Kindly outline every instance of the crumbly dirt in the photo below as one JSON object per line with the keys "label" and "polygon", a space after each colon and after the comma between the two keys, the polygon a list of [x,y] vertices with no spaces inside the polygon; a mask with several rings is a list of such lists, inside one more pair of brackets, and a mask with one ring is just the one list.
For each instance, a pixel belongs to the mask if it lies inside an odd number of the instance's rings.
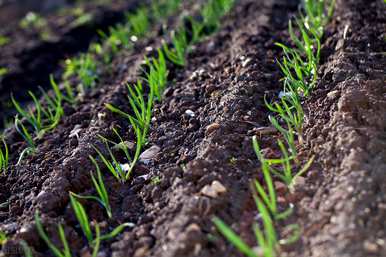
{"label": "crumbly dirt", "polygon": [[338,1],[334,18],[328,27],[325,38],[323,64],[320,70],[320,82],[310,99],[306,101],[307,119],[305,133],[307,145],[306,149],[316,156],[315,168],[309,172],[303,189],[307,194],[299,203],[299,221],[303,226],[302,245],[293,256],[358,256],[386,256],[386,223],[384,218],[386,213],[386,90],[385,57],[386,21],[386,5],[381,1],[356,1]]}
{"label": "crumbly dirt", "polygon": [[[281,53],[274,43],[288,40],[287,26],[289,18],[298,10],[298,1],[276,0],[240,0],[225,19],[219,31],[193,48],[188,57],[188,65],[183,69],[172,68],[169,78],[171,82],[164,95],[163,101],[155,106],[146,153],[148,157],[137,165],[130,181],[121,185],[104,169],[104,174],[113,210],[113,218],[109,220],[100,206],[91,202],[83,202],[91,218],[101,223],[103,233],[125,221],[136,224],[114,239],[102,244],[100,256],[170,257],[191,256],[241,256],[215,229],[211,220],[216,214],[229,224],[251,244],[255,244],[251,232],[251,225],[257,214],[251,197],[250,180],[259,176],[259,164],[251,146],[251,136],[260,134],[260,142],[265,152],[275,152],[275,132],[261,133],[261,128],[269,126],[267,118],[269,113],[264,105],[264,95],[275,96],[280,92],[280,73],[274,61]],[[305,103],[307,114],[304,136],[305,144],[300,147],[303,156],[316,156],[313,166],[291,199],[296,207],[296,215],[290,220],[302,226],[302,238],[293,247],[283,248],[282,256],[385,256],[384,235],[385,178],[382,172],[386,167],[385,162],[386,95],[384,70],[385,8],[382,1],[342,1],[337,1],[337,10],[325,34],[318,87]],[[98,87],[87,95],[76,109],[66,105],[65,116],[57,128],[39,141],[36,154],[25,160],[21,166],[11,165],[6,174],[0,175],[0,203],[8,202],[0,211],[0,230],[11,236],[0,253],[6,256],[16,256],[20,251],[16,245],[21,238],[33,248],[34,256],[50,256],[49,250],[38,237],[32,216],[38,209],[52,238],[57,242],[56,223],[62,222],[74,256],[88,256],[86,244],[69,203],[68,191],[84,194],[95,194],[88,174],[93,167],[88,158],[90,154],[95,156],[92,145],[107,151],[98,139],[98,135],[114,138],[111,128],[118,128],[122,135],[130,141],[134,141],[133,131],[125,120],[105,110],[104,104],[108,102],[127,109],[125,82],[135,82],[146,46],[156,47],[160,43],[156,36],[137,44],[134,52],[123,52],[114,62],[115,70],[100,79]],[[26,146],[12,128],[6,134],[12,150],[11,162],[16,164],[17,154]]]}

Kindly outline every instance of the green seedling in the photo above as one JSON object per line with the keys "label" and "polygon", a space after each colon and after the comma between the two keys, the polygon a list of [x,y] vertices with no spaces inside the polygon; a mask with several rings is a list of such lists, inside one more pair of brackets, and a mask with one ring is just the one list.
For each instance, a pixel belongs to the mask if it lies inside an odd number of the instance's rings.
{"label": "green seedling", "polygon": [[109,153],[109,154],[111,161],[106,158],[99,149],[94,146],[93,147],[94,149],[97,153],[99,157],[105,165],[108,170],[116,179],[122,183],[126,182],[126,171],[124,167],[117,161],[115,157],[107,143],[106,142],[106,147]]}
{"label": "green seedling", "polygon": [[[96,226],[96,230],[98,230],[96,234],[96,237],[94,238],[87,213],[81,203],[77,201],[77,199],[72,195],[74,194],[70,194],[71,203],[77,218],[82,230],[90,245],[94,245],[98,244],[102,241],[111,239],[115,237],[125,229],[125,228],[134,226],[134,224],[130,223],[124,223],[118,226],[111,232],[107,234],[101,236],[99,230],[99,226]],[[97,225],[97,222],[93,222],[96,223]]]}
{"label": "green seedling", "polygon": [[0,246],[1,246],[6,242],[7,238],[6,234],[4,232],[0,231]]}
{"label": "green seedling", "polygon": [[96,175],[92,172],[90,172],[90,174],[93,184],[98,196],[83,196],[72,193],[71,194],[77,198],[82,199],[93,200],[97,202],[103,206],[105,208],[107,216],[112,219],[112,210],[110,205],[109,196],[105,186],[102,174],[100,168],[95,159],[91,156],[89,156],[89,157],[96,168]]}
{"label": "green seedling", "polygon": [[[35,212],[35,222],[39,235],[47,245],[52,252],[56,257],[70,257],[72,256],[70,248],[67,240],[65,236],[64,228],[60,223],[58,226],[58,230],[60,239],[64,249],[59,249],[50,239],[44,229],[39,216],[38,212]],[[101,236],[99,224],[95,221],[95,239],[90,242],[90,245],[93,249],[91,257],[97,257],[100,247],[101,241],[111,239],[116,236],[123,231],[124,228],[128,227],[132,227],[133,224],[125,223],[119,226],[110,233],[104,236]],[[23,247],[25,253],[32,253],[26,243]],[[88,219],[87,214],[84,214]],[[86,227],[88,225],[82,224]]]}
{"label": "green seedling", "polygon": [[52,88],[56,89],[61,96],[61,99],[70,104],[73,105],[76,103],[76,95],[73,89],[67,81],[64,82],[64,90],[66,94],[62,94],[60,90],[59,91],[59,87],[55,81],[53,76],[51,73],[50,78],[50,83],[52,87]]}
{"label": "green seedling", "polygon": [[7,169],[9,161],[9,152],[8,147],[4,139],[2,139],[3,143],[3,148],[4,149],[0,148],[0,174],[3,170],[4,173],[6,169]]}
{"label": "green seedling", "polygon": [[8,69],[3,67],[0,67],[0,78],[4,76],[8,73]]}
{"label": "green seedling", "polygon": [[157,21],[163,18],[168,16],[176,11],[181,3],[181,0],[162,0],[158,1],[152,1],[151,7],[150,9],[152,13],[155,20]]}
{"label": "green seedling", "polygon": [[161,179],[159,176],[156,176],[151,179],[151,183],[152,185],[156,185],[160,184],[162,180]]}
{"label": "green seedling", "polygon": [[135,153],[133,158],[127,158],[131,161],[129,167],[126,172],[126,181],[130,176],[132,171],[135,165],[138,160],[143,147],[146,143],[147,134],[149,129],[155,92],[154,93],[154,88],[150,87],[150,92],[145,100],[144,96],[144,92],[142,84],[140,80],[138,80],[136,85],[132,86],[132,87],[128,85],[129,97],[128,95],[130,106],[134,114],[132,115],[124,112],[118,108],[110,104],[106,104],[106,108],[112,112],[120,115],[128,119],[135,133],[136,137],[136,148]]}
{"label": "green seedling", "polygon": [[291,208],[281,213],[278,210],[277,203],[277,199],[275,187],[271,175],[272,171],[269,163],[261,153],[261,151],[255,135],[253,138],[253,147],[256,154],[261,164],[261,167],[268,193],[264,190],[264,186],[257,180],[254,181],[255,198],[259,198],[267,207],[274,218],[278,220],[283,219],[289,216],[292,212]]}
{"label": "green seedling", "polygon": [[302,133],[302,129],[304,117],[304,112],[300,101],[298,96],[294,92],[290,91],[289,93],[283,93],[285,94],[280,100],[271,104],[267,101],[264,96],[265,104],[269,110],[278,114],[282,120],[294,127],[300,140]]}
{"label": "green seedling", "polygon": [[37,230],[39,235],[47,245],[55,256],[58,257],[70,257],[72,256],[68,242],[65,236],[64,228],[60,223],[58,226],[58,231],[61,242],[63,246],[63,249],[60,249],[52,243],[49,237],[45,231],[41,222],[41,219],[38,212],[35,212],[35,222]]}
{"label": "green seedling", "polygon": [[71,22],[69,26],[72,27],[78,27],[87,24],[91,22],[93,18],[93,15],[89,13],[79,13],[81,14],[77,15],[76,19]]}
{"label": "green seedling", "polygon": [[281,133],[285,140],[291,151],[291,156],[293,156],[296,160],[295,156],[297,156],[297,151],[295,141],[295,133],[290,123],[286,122],[287,129],[280,125],[277,119],[273,116],[269,116],[269,119],[272,125]]}
{"label": "green seedling", "polygon": [[186,19],[188,20],[191,27],[191,43],[194,44],[195,44],[201,41],[203,37],[205,24],[202,22],[197,21],[192,17],[190,16]]}
{"label": "green seedling", "polygon": [[145,72],[146,76],[145,78],[149,86],[154,93],[158,100],[159,101],[161,101],[163,92],[165,89],[167,84],[167,80],[168,72],[166,63],[165,58],[163,53],[159,48],[158,51],[158,58],[150,58],[152,59],[145,58],[146,65],[149,72]]}
{"label": "green seedling", "polygon": [[70,201],[76,217],[84,234],[87,239],[87,240],[90,244],[93,240],[93,235],[88,216],[82,204],[76,199],[74,194],[70,192]]}
{"label": "green seedling", "polygon": [[231,243],[242,253],[249,257],[273,257],[277,256],[277,245],[278,247],[277,235],[272,218],[271,217],[268,210],[262,201],[260,201],[258,197],[255,197],[256,205],[260,214],[263,225],[262,229],[257,223],[253,224],[253,229],[260,251],[255,248],[251,247],[227,225],[219,218],[214,218],[213,221],[217,228],[227,240]]}
{"label": "green seedling", "polygon": [[47,131],[51,130],[56,127],[60,120],[63,114],[62,101],[62,94],[56,84],[52,85],[55,96],[50,96],[45,92],[41,89],[42,94],[45,101],[45,107],[40,103],[35,95],[30,91],[28,92],[32,99],[34,104],[34,108],[29,107],[25,111],[18,102],[11,96],[12,101],[18,113],[33,127],[35,132],[38,137],[40,137]]}
{"label": "green seedling", "polygon": [[132,35],[139,37],[141,37],[148,31],[150,23],[149,19],[149,15],[147,9],[143,8],[141,8],[134,14],[128,14],[127,17],[128,24],[129,24]]}
{"label": "green seedling", "polygon": [[27,143],[28,145],[21,153],[18,160],[17,165],[21,164],[20,163],[26,155],[33,154],[31,153],[35,152],[36,146],[33,139],[32,135],[28,132],[28,130],[19,119],[17,115],[16,115],[14,124],[15,126],[16,131],[20,134]]}
{"label": "green seedling", "polygon": [[[130,40],[130,29],[128,25],[126,24],[119,24],[117,25],[109,28],[109,35],[108,35],[102,31],[99,31],[99,33],[104,40],[106,40],[104,44],[109,46],[113,54],[116,54],[122,48],[129,49],[133,46]],[[112,56],[104,56],[105,61],[110,60]]]}
{"label": "green seedling", "polygon": [[29,12],[20,22],[20,27],[24,29],[41,29],[47,26],[47,22],[43,17],[38,14],[34,12]]}
{"label": "green seedling", "polygon": [[205,26],[212,29],[213,31],[217,29],[219,27],[220,21],[222,16],[229,12],[232,7],[234,3],[234,0],[211,0],[204,6],[201,15],[203,18]]}
{"label": "green seedling", "polygon": [[0,36],[0,47],[4,46],[8,44],[10,40],[8,37],[1,35]]}
{"label": "green seedling", "polygon": [[68,80],[70,77],[75,76],[79,79],[81,89],[94,87],[97,76],[97,68],[96,63],[94,57],[89,53],[85,53],[87,54],[82,54],[77,57],[70,59],[65,60],[65,70],[63,76],[64,80]]}
{"label": "green seedling", "polygon": [[185,29],[181,29],[178,31],[173,33],[171,37],[172,45],[172,47],[169,47],[167,43],[163,43],[163,50],[167,58],[173,63],[178,66],[182,67],[186,65],[186,54],[188,49],[188,45],[186,31]]}

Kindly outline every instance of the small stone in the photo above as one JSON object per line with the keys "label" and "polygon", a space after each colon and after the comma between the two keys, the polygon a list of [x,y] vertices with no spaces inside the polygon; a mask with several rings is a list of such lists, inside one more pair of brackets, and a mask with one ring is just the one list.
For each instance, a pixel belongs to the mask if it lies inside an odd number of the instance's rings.
{"label": "small stone", "polygon": [[276,134],[277,133],[277,129],[273,127],[260,127],[255,130],[259,133],[259,136],[266,135]]}
{"label": "small stone", "polygon": [[185,114],[191,117],[195,117],[195,113],[191,110],[187,110],[186,109]]}
{"label": "small stone", "polygon": [[206,133],[207,135],[212,133],[214,131],[220,128],[220,124],[216,123],[214,123],[210,124],[210,125],[206,127]]}
{"label": "small stone", "polygon": [[220,195],[225,193],[227,191],[225,187],[218,181],[213,181],[211,185],[207,185],[202,188],[200,192],[201,194],[212,198],[216,198]]}
{"label": "small stone", "polygon": [[338,96],[339,92],[338,90],[335,90],[330,92],[327,94],[328,99],[329,98],[330,99],[334,99]]}
{"label": "small stone", "polygon": [[378,253],[379,249],[377,244],[367,241],[365,241],[363,245],[363,246],[366,252],[367,251],[369,253]]}
{"label": "small stone", "polygon": [[133,256],[134,257],[143,257],[148,256],[149,252],[149,248],[145,246],[145,247],[138,248],[135,252]]}
{"label": "small stone", "polygon": [[160,152],[161,148],[155,144],[148,149],[143,152],[140,156],[140,161],[145,162],[147,162],[155,158],[156,155]]}

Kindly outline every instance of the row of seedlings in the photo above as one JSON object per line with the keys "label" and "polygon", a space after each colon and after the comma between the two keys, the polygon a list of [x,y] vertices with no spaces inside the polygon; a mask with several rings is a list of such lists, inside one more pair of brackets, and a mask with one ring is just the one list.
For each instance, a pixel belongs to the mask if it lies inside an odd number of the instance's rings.
{"label": "row of seedlings", "polygon": [[312,156],[303,166],[299,159],[297,149],[297,143],[303,144],[302,129],[304,118],[304,113],[301,103],[310,93],[317,83],[317,70],[320,58],[321,44],[324,29],[333,14],[335,1],[305,0],[302,11],[295,20],[296,30],[292,20],[289,24],[289,33],[293,46],[288,46],[281,43],[275,44],[283,50],[284,55],[278,65],[283,74],[283,89],[280,93],[279,99],[271,103],[265,100],[266,107],[275,114],[268,117],[272,125],[282,136],[277,141],[278,148],[281,152],[281,158],[268,159],[263,155],[255,135],[252,139],[253,147],[260,162],[263,175],[264,183],[255,180],[252,187],[253,197],[260,215],[260,220],[251,226],[259,247],[251,247],[227,225],[220,218],[214,218],[214,222],[218,229],[240,252],[249,257],[274,257],[279,255],[281,246],[295,243],[300,237],[300,227],[296,224],[290,224],[284,230],[293,232],[289,238],[279,239],[279,235],[276,229],[275,223],[286,220],[293,212],[292,204],[285,211],[280,211],[277,200],[277,196],[274,181],[279,180],[285,184],[291,193],[297,177],[303,175],[314,161]]}
{"label": "row of seedlings", "polygon": [[137,40],[146,36],[150,33],[151,25],[155,24],[176,11],[180,4],[181,0],[163,1],[153,1],[149,7],[140,7],[136,12],[127,14],[125,23],[119,24],[114,27],[111,27],[108,34],[100,31],[102,41],[91,44],[88,52],[66,60],[60,86],[55,81],[52,75],[50,77],[52,92],[47,94],[41,87],[40,92],[43,97],[42,103],[34,92],[28,92],[31,98],[33,104],[25,109],[22,105],[11,96],[12,102],[18,114],[14,120],[14,125],[17,131],[22,137],[27,144],[27,146],[20,154],[17,164],[27,155],[33,153],[36,149],[36,141],[40,139],[48,132],[53,130],[59,123],[64,113],[63,108],[65,103],[74,106],[82,100],[86,91],[95,87],[98,77],[99,70],[107,64],[110,64],[114,57],[123,49],[132,49]]}
{"label": "row of seedlings", "polygon": [[[14,125],[17,131],[27,143],[27,147],[20,154],[17,164],[19,164],[26,155],[34,152],[37,148],[35,141],[42,138],[46,133],[53,130],[59,123],[61,118],[64,114],[64,103],[74,106],[81,101],[81,96],[86,90],[90,90],[95,86],[98,75],[97,68],[110,61],[123,49],[130,50],[138,39],[147,36],[150,32],[150,25],[160,21],[175,12],[182,0],[162,1],[155,1],[148,7],[142,7],[134,13],[128,14],[126,23],[111,27],[109,35],[103,33],[100,43],[93,43],[88,52],[68,60],[62,78],[62,89],[58,85],[51,74],[50,79],[52,92],[47,92],[40,88],[43,101],[39,101],[38,97],[32,92],[28,92],[34,104],[25,109],[12,97],[12,101],[18,113],[15,117]],[[70,192],[70,201],[76,217],[92,251],[91,256],[97,256],[101,242],[115,237],[125,228],[133,225],[129,223],[123,223],[107,234],[101,234],[101,229],[96,221],[90,222],[87,214],[84,208],[78,200],[80,198],[98,201],[106,210],[107,217],[111,218],[112,214],[107,191],[105,187],[101,171],[95,160],[90,156],[97,169],[96,173],[90,172],[92,182],[99,196],[81,196]],[[59,248],[53,244],[43,227],[39,212],[35,212],[35,221],[38,233],[55,256],[62,257],[72,257],[62,224],[58,224],[58,232],[63,248]],[[6,172],[9,161],[9,149],[4,138],[2,140],[3,146],[0,150],[0,172]],[[26,256],[32,256],[32,251],[24,240],[20,242]],[[123,46],[121,42],[125,38],[132,39],[131,43]],[[1,231],[1,245],[6,242],[7,236]],[[79,82],[75,89],[71,82],[75,80]],[[95,235],[92,231],[91,224],[93,223]]]}
{"label": "row of seedlings", "polygon": [[[111,111],[119,114],[128,119],[136,135],[136,149],[133,157],[131,157],[130,151],[122,138],[116,129],[112,129],[121,142],[116,143],[104,137],[99,137],[105,142],[109,152],[109,156],[105,157],[98,148],[94,147],[99,159],[116,179],[123,183],[128,180],[141,152],[147,141],[147,136],[150,125],[152,110],[155,101],[161,101],[163,92],[167,86],[168,78],[167,60],[177,66],[184,66],[186,63],[186,56],[189,49],[192,44],[198,42],[208,35],[203,30],[209,26],[212,28],[219,25],[220,18],[228,12],[233,4],[233,0],[212,0],[204,6],[201,15],[203,21],[198,21],[189,16],[189,19],[194,28],[194,35],[190,41],[188,41],[186,28],[182,27],[176,32],[172,33],[170,45],[164,43],[162,47],[157,50],[158,58],[145,58],[147,69],[144,73],[144,77],[138,80],[136,85],[127,85],[129,102],[132,112],[131,114],[123,112],[118,108],[106,103],[106,108]],[[105,186],[103,176],[99,165],[94,157],[89,156],[96,169],[96,172],[90,172],[91,179],[97,193],[97,197],[92,195],[84,196],[70,192],[70,201],[81,229],[92,251],[92,256],[97,256],[101,242],[115,237],[127,227],[131,227],[135,224],[127,223],[121,224],[111,232],[105,235],[101,235],[100,229],[97,221],[90,222],[86,211],[80,201],[81,199],[88,200],[97,201],[104,209],[108,218],[112,218],[112,210],[110,205],[108,192]],[[35,215],[35,222],[37,226],[39,234],[46,243],[55,256],[62,257],[71,257],[71,252],[68,243],[64,235],[64,230],[62,225],[58,225],[58,232],[63,245],[62,251],[51,242],[42,225],[38,212]],[[130,164],[126,167],[120,164],[108,144],[119,145]],[[23,244],[26,255],[31,251]],[[143,87],[147,84],[147,88]]]}

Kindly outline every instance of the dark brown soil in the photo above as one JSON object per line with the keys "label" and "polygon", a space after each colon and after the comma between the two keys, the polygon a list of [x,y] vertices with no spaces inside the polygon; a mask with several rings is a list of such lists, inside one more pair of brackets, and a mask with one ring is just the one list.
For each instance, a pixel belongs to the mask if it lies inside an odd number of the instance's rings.
{"label": "dark brown soil", "polygon": [[[259,164],[251,146],[251,137],[259,133],[259,128],[269,126],[263,98],[277,95],[281,90],[280,73],[274,61],[281,53],[274,43],[288,40],[287,26],[289,18],[298,11],[298,1],[276,0],[240,0],[224,21],[222,27],[217,33],[195,47],[188,56],[188,66],[183,69],[173,69],[170,77],[171,81],[162,103],[155,106],[147,151],[150,157],[138,164],[130,181],[122,186],[104,170],[114,217],[109,221],[99,205],[88,202],[83,202],[91,218],[102,223],[104,232],[123,222],[133,222],[135,226],[114,239],[103,243],[100,256],[126,257],[241,256],[216,230],[211,220],[214,215],[221,217],[251,244],[255,244],[251,234],[251,225],[257,214],[252,202],[249,184],[252,178],[258,177]],[[316,155],[316,160],[304,183],[297,186],[293,201],[297,211],[293,221],[302,226],[302,239],[293,247],[284,250],[288,256],[385,256],[385,192],[386,129],[385,54],[385,6],[382,1],[344,0],[337,1],[336,13],[325,35],[318,87],[305,103],[307,118],[305,130],[305,145],[300,147],[304,157]],[[74,256],[86,256],[87,247],[69,203],[68,191],[94,195],[89,176],[92,166],[87,156],[95,154],[91,145],[96,145],[105,150],[97,138],[99,134],[113,139],[111,128],[116,127],[128,140],[134,140],[130,126],[123,119],[106,111],[104,104],[108,102],[122,107],[127,106],[125,82],[135,82],[146,46],[159,46],[159,38],[155,36],[138,44],[134,52],[123,52],[114,62],[115,70],[99,80],[98,88],[86,96],[84,101],[76,108],[67,107],[64,119],[54,131],[48,134],[39,142],[36,154],[30,157],[20,166],[11,165],[6,174],[0,175],[0,203],[9,202],[0,211],[0,230],[11,236],[0,252],[7,256],[15,256],[17,240],[24,239],[32,247],[36,256],[50,256],[49,250],[38,237],[33,220],[33,215],[38,209],[53,239],[57,241],[56,224],[62,221]],[[6,134],[12,150],[12,164],[16,163],[17,155],[25,145],[11,128]],[[275,134],[266,134],[259,138],[265,152],[274,151]]]}
{"label": "dark brown soil", "polygon": [[302,247],[293,256],[348,256],[352,257],[373,256],[386,256],[386,219],[386,193],[386,80],[385,68],[386,60],[386,5],[381,1],[345,1],[337,1],[336,14],[327,30],[324,48],[324,62],[320,70],[320,82],[312,97],[306,102],[307,114],[306,134],[307,150],[316,155],[317,165],[309,174],[303,187],[307,194],[299,204],[299,219],[303,226]]}

